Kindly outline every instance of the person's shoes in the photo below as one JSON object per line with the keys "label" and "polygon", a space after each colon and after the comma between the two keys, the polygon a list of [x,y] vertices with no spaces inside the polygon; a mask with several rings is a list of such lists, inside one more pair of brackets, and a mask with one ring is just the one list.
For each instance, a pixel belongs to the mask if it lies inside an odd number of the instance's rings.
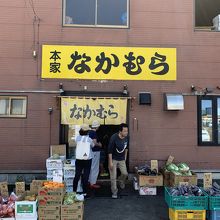
{"label": "person's shoes", "polygon": [[84,198],[85,199],[91,198],[90,197],[90,195],[86,193],[83,194]]}
{"label": "person's shoes", "polygon": [[106,177],[110,175],[107,173],[101,173],[100,176],[102,177]]}
{"label": "person's shoes", "polygon": [[116,194],[112,194],[112,199],[118,199],[118,195]]}
{"label": "person's shoes", "polygon": [[95,184],[89,186],[91,190],[92,189],[98,189],[102,186]]}
{"label": "person's shoes", "polygon": [[122,183],[120,180],[119,185],[119,186],[121,189],[125,189],[125,185],[123,181]]}

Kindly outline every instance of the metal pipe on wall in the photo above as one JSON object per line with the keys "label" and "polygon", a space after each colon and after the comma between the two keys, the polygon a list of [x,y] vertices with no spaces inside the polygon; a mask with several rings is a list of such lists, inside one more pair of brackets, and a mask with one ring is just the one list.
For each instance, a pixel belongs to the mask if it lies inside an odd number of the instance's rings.
{"label": "metal pipe on wall", "polygon": [[56,90],[54,91],[40,90],[0,90],[0,93],[46,93],[51,94],[55,94],[59,93],[58,94],[62,93],[62,92],[58,90],[57,92]]}

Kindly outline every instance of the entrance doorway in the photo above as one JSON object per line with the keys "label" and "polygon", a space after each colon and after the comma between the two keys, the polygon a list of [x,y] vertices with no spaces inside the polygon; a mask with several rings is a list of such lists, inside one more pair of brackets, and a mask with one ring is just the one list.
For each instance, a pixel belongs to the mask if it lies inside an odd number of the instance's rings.
{"label": "entrance doorway", "polygon": [[[106,171],[108,171],[108,159],[107,150],[109,141],[111,137],[114,133],[118,132],[119,128],[119,124],[124,121],[128,121],[127,102],[127,96],[121,96],[121,93],[104,94],[84,94],[84,96],[77,94],[77,95],[72,92],[66,92],[61,98],[61,116],[60,143],[66,144],[67,148],[67,159],[75,159],[75,152],[76,146],[75,139],[80,129],[80,125],[84,122],[91,125],[93,120],[98,120],[101,124],[101,125],[97,132],[99,139],[103,146],[103,150],[102,154],[104,154],[102,158],[103,164]],[[128,160],[127,163],[128,166]]]}

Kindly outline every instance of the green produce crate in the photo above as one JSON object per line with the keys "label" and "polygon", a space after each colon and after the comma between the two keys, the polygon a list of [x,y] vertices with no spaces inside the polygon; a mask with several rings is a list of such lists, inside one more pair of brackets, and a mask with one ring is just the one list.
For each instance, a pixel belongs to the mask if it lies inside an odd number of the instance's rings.
{"label": "green produce crate", "polygon": [[220,210],[220,196],[209,196],[209,210]]}
{"label": "green produce crate", "polygon": [[172,188],[166,187],[165,188],[165,200],[169,207],[170,208],[180,210],[207,210],[208,208],[208,196],[203,190],[204,196],[172,196],[170,193],[170,189]]}

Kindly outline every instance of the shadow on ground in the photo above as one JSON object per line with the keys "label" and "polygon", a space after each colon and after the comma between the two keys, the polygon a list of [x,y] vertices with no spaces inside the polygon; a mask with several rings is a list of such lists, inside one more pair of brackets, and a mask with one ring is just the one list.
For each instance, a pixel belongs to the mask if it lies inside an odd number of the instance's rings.
{"label": "shadow on ground", "polygon": [[105,182],[101,184],[101,188],[90,192],[91,197],[85,201],[85,207],[84,220],[168,220],[168,208],[165,202],[164,197],[164,191],[163,187],[157,187],[157,196],[139,196],[138,191],[135,191],[131,183],[128,184],[124,190],[120,192],[120,199],[112,199],[111,196],[110,186],[110,182]]}

